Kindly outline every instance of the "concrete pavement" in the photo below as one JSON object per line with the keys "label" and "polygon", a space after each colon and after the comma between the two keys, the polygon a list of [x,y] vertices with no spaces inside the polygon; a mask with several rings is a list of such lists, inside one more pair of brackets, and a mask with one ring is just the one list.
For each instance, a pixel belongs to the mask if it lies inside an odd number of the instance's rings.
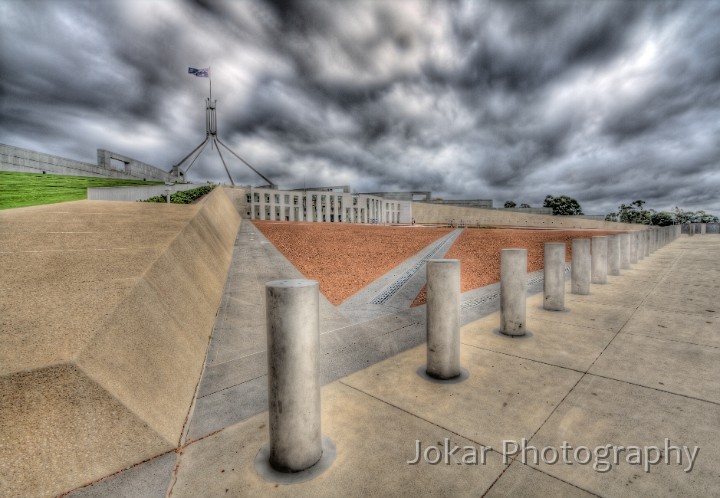
{"label": "concrete pavement", "polygon": [[[431,383],[416,374],[425,361],[421,307],[414,318],[395,316],[399,330],[414,328],[420,342],[366,368],[354,368],[350,374],[333,379],[326,373],[323,391],[323,431],[337,446],[337,457],[331,468],[311,481],[289,486],[264,481],[254,470],[254,457],[268,439],[266,411],[226,417],[213,431],[209,425],[189,439],[179,451],[145,463],[116,476],[77,492],[92,496],[143,491],[147,496],[250,495],[308,496],[430,494],[488,496],[520,495],[603,496],[671,495],[706,496],[717,492],[720,451],[720,398],[716,380],[720,375],[720,321],[717,297],[720,272],[720,238],[706,237],[681,237],[602,285],[592,285],[589,296],[566,295],[566,312],[544,311],[539,293],[527,300],[529,337],[515,338],[497,335],[498,312],[465,325],[462,330],[462,364],[471,374],[465,382],[453,384]],[[533,462],[532,453],[505,455],[502,440],[519,441],[523,438],[538,448],[567,445],[592,449],[606,445],[662,448],[666,439],[674,446],[700,447],[690,472],[684,472],[689,462],[651,465],[650,472],[621,458],[606,471],[593,469],[600,457],[587,464]],[[373,341],[383,329],[397,347],[392,321],[365,322],[365,333],[335,316],[339,330],[352,330],[355,342]],[[448,463],[406,463],[414,458],[417,441],[433,457],[446,446],[460,448]],[[263,399],[253,400],[251,389],[231,400],[239,413],[247,403],[262,406]],[[462,457],[473,449],[485,462],[463,464]],[[260,376],[256,388],[259,392],[266,377]],[[263,353],[258,350],[256,362],[264,363]],[[265,374],[261,365],[250,375]],[[322,338],[333,337],[326,328]]]}
{"label": "concrete pavement", "polygon": [[[720,375],[720,350],[716,343],[720,330],[716,297],[720,267],[720,240],[713,238],[680,238],[603,285],[593,285],[589,296],[567,295],[568,312],[543,311],[540,294],[528,300],[528,327],[533,335],[522,339],[499,336],[493,331],[500,321],[497,312],[464,327],[462,361],[471,378],[460,384],[429,383],[415,373],[425,360],[424,344],[324,386],[323,393],[323,432],[336,442],[338,458],[331,468],[312,481],[290,486],[266,482],[254,472],[253,458],[267,439],[266,414],[262,413],[185,447],[179,462],[172,496],[194,496],[201,494],[308,496],[430,494],[459,495],[555,494],[573,496],[683,495],[706,496],[717,492],[720,451],[720,404],[716,380]],[[688,458],[680,465],[652,465],[649,472],[620,458],[608,472],[598,472],[591,464],[533,464],[532,454],[516,455],[503,465],[503,440],[519,441],[524,437],[532,446],[561,448],[564,440],[573,447],[614,445],[662,448],[666,437],[672,445],[700,447],[692,471],[686,472]],[[484,465],[406,463],[414,458],[416,441],[442,448],[446,441],[461,448],[456,460],[470,447],[491,447]],[[676,332],[677,323],[688,323]]]}

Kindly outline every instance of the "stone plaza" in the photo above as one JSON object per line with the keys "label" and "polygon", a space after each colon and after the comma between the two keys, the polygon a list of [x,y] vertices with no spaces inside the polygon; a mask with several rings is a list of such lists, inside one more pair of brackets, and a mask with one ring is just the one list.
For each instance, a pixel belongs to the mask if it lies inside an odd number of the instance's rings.
{"label": "stone plaza", "polygon": [[[720,322],[717,296],[720,271],[720,237],[710,233],[681,234],[679,226],[645,230],[612,223],[622,234],[573,240],[571,265],[547,243],[544,270],[528,274],[523,249],[503,256],[500,283],[461,293],[453,260],[441,260],[461,230],[451,231],[338,306],[327,301],[247,217],[248,194],[252,213],[300,218],[293,197],[261,202],[264,191],[218,188],[198,203],[186,206],[105,201],[84,201],[0,211],[0,243],[2,347],[0,354],[0,494],[10,496],[239,496],[436,495],[539,495],[590,496],[663,495],[708,496],[717,492],[720,428]],[[291,324],[288,337],[315,337],[298,372],[315,372],[316,382],[282,370],[299,364],[291,355],[273,363],[268,337],[276,313],[290,313],[288,296],[265,300],[272,281],[314,290],[308,314],[284,316],[278,323]],[[318,190],[310,195],[325,208],[325,222],[362,222],[352,200]],[[503,215],[503,226],[586,223],[585,228],[607,228],[594,220],[546,220],[544,215],[487,212],[488,220]],[[278,422],[268,409],[297,397],[312,401],[308,419]],[[447,217],[453,207],[411,204],[413,218]],[[428,286],[428,305],[409,306],[423,284]],[[298,460],[289,455],[319,444],[322,451]],[[276,464],[258,468],[268,444]],[[296,381],[287,390],[275,392],[279,376]],[[304,442],[294,437],[311,425],[314,436]],[[483,210],[457,209],[480,218]],[[280,476],[277,467],[298,471]],[[381,215],[399,214],[397,205]]]}

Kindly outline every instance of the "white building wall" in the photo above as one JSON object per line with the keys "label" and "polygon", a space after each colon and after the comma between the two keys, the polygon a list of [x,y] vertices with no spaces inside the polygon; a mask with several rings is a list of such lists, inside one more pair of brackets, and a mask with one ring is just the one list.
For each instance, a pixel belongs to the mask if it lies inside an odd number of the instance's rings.
{"label": "white building wall", "polygon": [[412,220],[412,203],[408,201],[389,201],[379,197],[326,191],[290,191],[251,187],[249,191],[250,195],[249,210],[251,219],[286,221],[361,223],[397,223],[410,224]]}

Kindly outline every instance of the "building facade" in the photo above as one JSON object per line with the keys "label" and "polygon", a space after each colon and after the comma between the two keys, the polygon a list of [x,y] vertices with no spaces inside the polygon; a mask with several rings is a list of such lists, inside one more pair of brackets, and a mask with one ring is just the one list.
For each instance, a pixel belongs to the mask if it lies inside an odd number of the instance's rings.
{"label": "building facade", "polygon": [[354,194],[341,187],[296,190],[280,190],[268,188],[244,187],[246,199],[245,217],[255,220],[359,223],[412,224],[412,202],[388,199],[377,196],[362,194]]}

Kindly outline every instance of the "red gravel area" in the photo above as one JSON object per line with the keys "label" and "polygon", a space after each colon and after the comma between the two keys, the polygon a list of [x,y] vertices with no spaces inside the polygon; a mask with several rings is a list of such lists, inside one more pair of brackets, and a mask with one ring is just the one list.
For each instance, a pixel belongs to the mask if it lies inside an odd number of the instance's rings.
{"label": "red gravel area", "polygon": [[332,303],[337,305],[434,241],[449,233],[451,229],[420,227],[392,227],[355,224],[253,221],[256,226],[306,278],[319,281],[321,291]]}
{"label": "red gravel area", "polygon": [[[494,283],[500,281],[500,250],[506,248],[528,248],[528,272],[533,272],[543,268],[544,242],[566,242],[566,260],[571,261],[571,240],[575,238],[584,238],[619,233],[623,233],[618,231],[568,230],[465,229],[448,252],[444,258],[461,260],[461,288],[463,292]],[[423,288],[414,301],[412,307],[426,303],[425,287]]]}

